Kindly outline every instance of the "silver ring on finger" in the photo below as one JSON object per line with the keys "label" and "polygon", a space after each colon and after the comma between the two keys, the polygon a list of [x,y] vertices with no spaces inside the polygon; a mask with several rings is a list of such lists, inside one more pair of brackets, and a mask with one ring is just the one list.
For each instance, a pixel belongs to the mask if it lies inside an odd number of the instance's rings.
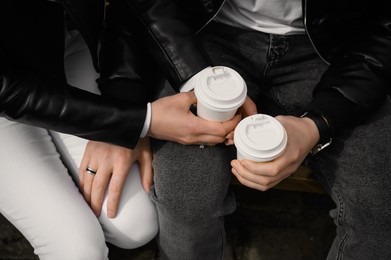
{"label": "silver ring on finger", "polygon": [[86,170],[87,172],[93,175],[95,175],[97,172],[97,170],[92,169],[94,168],[87,167]]}

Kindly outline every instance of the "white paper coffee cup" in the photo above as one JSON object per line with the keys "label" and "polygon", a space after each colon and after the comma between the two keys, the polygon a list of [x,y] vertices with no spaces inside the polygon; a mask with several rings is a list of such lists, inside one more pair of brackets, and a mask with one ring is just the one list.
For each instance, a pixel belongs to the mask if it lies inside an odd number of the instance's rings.
{"label": "white paper coffee cup", "polygon": [[234,142],[237,149],[237,159],[247,159],[258,162],[264,162],[273,160],[282,154],[286,148],[287,140],[287,135],[285,130],[281,123],[273,117],[263,114],[257,114],[252,116],[247,117],[240,121],[240,122],[235,129],[234,136]]}
{"label": "white paper coffee cup", "polygon": [[222,66],[218,66],[205,69],[196,82],[195,90],[195,94],[197,98],[197,112],[198,116],[211,121],[223,122],[233,118],[237,110],[245,101],[247,94],[247,87],[242,77],[235,70]]}

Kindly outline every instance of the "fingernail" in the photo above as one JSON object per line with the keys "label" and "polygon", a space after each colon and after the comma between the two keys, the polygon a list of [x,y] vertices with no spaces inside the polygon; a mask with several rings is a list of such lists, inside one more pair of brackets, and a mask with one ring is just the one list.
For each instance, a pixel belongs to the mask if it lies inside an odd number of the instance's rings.
{"label": "fingernail", "polygon": [[234,167],[237,165],[237,161],[236,160],[232,160],[231,162],[231,166]]}

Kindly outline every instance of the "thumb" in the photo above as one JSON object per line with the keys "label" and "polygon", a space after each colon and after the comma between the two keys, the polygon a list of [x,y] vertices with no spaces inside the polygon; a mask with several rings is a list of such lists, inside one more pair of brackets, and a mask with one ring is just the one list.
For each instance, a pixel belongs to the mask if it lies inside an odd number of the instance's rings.
{"label": "thumb", "polygon": [[180,93],[182,94],[186,94],[189,100],[187,101],[191,104],[195,104],[197,103],[197,99],[195,94],[194,91],[190,91],[192,92]]}

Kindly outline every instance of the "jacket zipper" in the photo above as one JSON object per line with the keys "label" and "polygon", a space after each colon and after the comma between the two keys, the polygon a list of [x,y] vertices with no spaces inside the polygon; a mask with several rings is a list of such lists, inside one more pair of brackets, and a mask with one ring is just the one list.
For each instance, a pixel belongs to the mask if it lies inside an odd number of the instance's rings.
{"label": "jacket zipper", "polygon": [[310,34],[309,33],[307,26],[307,0],[303,0],[303,18],[304,28],[306,33],[308,37],[310,42],[318,56],[327,64],[330,65],[330,64],[320,53],[314,43]]}

